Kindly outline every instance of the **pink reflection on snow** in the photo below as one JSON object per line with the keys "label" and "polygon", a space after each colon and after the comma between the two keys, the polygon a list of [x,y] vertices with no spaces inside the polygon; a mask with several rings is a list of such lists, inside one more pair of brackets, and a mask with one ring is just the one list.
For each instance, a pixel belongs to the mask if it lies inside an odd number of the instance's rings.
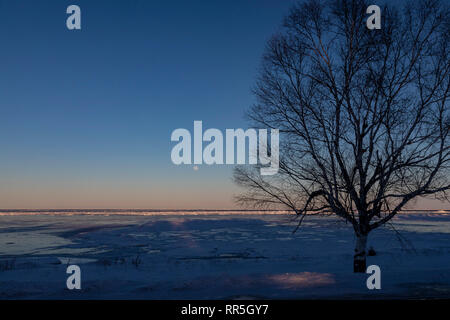
{"label": "pink reflection on snow", "polygon": [[290,273],[267,275],[267,281],[287,289],[306,288],[310,287],[323,286],[335,284],[335,281],[332,274],[327,273],[305,272],[298,273]]}

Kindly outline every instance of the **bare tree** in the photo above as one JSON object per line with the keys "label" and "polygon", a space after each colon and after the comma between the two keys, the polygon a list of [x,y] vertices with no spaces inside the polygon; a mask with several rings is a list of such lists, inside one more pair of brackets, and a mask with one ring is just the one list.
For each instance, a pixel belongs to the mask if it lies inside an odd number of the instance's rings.
{"label": "bare tree", "polygon": [[277,207],[282,206],[291,210],[299,216],[299,226],[306,214],[334,214],[352,224],[357,239],[354,258],[354,272],[365,272],[367,235],[373,230],[385,224],[417,197],[433,196],[444,200],[450,187],[450,164],[449,49],[450,19],[448,6],[436,0],[413,1],[400,10],[391,6],[382,7],[382,26],[380,30],[369,30],[366,25],[368,3],[362,0],[335,0],[330,2],[310,1],[294,6],[285,20],[282,30],[269,41],[254,91],[257,101],[248,114],[257,127],[280,128],[280,169],[278,175],[262,177],[256,167],[238,167],[235,171],[235,182],[246,189],[237,201],[253,206]]}

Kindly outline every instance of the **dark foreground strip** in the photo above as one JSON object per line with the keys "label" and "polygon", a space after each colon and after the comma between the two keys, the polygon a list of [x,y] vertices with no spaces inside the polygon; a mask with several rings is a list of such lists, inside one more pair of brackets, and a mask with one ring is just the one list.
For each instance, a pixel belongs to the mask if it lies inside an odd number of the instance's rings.
{"label": "dark foreground strip", "polygon": [[372,301],[324,300],[216,300],[212,301],[202,300],[184,300],[180,301],[170,300],[127,301],[119,300],[98,300],[92,301],[72,300],[58,301],[43,300],[39,301],[0,301],[0,309],[4,315],[7,311],[16,318],[23,313],[45,315],[45,319],[52,318],[80,317],[82,319],[111,314],[124,320],[135,319],[138,314],[141,319],[275,319],[320,319],[325,316],[335,320],[345,316],[345,319],[385,319],[388,314],[394,313],[404,316],[417,315],[417,312],[424,311],[428,314],[432,309],[434,314],[438,314],[440,310],[445,314],[450,304],[450,300],[376,300]]}

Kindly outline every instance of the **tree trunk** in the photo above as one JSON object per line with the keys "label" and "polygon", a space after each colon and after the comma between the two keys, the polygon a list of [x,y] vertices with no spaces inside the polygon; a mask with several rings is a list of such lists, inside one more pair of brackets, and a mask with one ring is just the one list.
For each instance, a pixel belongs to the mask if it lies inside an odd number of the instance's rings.
{"label": "tree trunk", "polygon": [[354,260],[354,272],[357,273],[362,273],[366,272],[366,253],[367,235],[357,235],[355,251]]}

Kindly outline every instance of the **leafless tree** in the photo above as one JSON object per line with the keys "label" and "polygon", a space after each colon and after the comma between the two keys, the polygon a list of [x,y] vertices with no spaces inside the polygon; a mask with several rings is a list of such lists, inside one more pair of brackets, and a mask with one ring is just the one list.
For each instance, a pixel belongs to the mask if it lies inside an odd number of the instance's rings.
{"label": "leafless tree", "polygon": [[253,206],[286,207],[299,215],[299,225],[307,214],[329,213],[337,216],[352,224],[357,239],[354,258],[354,272],[365,272],[367,236],[370,232],[386,223],[416,198],[430,196],[446,199],[446,193],[450,188],[450,162],[449,51],[450,19],[448,6],[436,0],[411,1],[401,9],[390,6],[382,7],[382,24],[380,30],[369,30],[366,25],[368,3],[363,0],[335,0],[330,2],[310,1],[296,5],[285,19],[282,30],[269,41],[254,91],[257,101],[248,114],[257,127],[280,128],[280,169],[278,175],[261,177],[257,167],[238,167],[235,171],[235,181],[245,189],[237,201]]}

